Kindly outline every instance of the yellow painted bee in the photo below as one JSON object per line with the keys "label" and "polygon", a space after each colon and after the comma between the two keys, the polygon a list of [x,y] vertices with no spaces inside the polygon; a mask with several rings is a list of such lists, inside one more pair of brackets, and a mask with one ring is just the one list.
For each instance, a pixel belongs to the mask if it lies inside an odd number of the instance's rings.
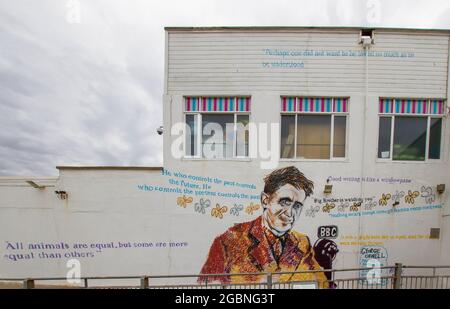
{"label": "yellow painted bee", "polygon": [[211,210],[211,216],[216,217],[222,219],[224,214],[227,212],[228,208],[227,206],[222,206],[222,207],[218,204],[216,204],[216,207]]}
{"label": "yellow painted bee", "polygon": [[323,206],[322,211],[325,212],[330,213],[330,210],[334,208],[335,208],[335,204],[333,203],[327,203],[325,204],[327,205]]}
{"label": "yellow painted bee", "polygon": [[186,197],[184,194],[182,197],[178,197],[177,200],[177,205],[181,207],[186,208],[187,204],[188,204],[192,203],[193,199],[192,197]]}
{"label": "yellow painted bee", "polygon": [[389,193],[385,194],[383,193],[381,198],[379,200],[379,205],[384,206],[386,206],[389,199],[391,199],[391,194]]}
{"label": "yellow painted bee", "polygon": [[405,202],[410,204],[414,204],[415,200],[415,198],[419,196],[421,194],[417,191],[412,192],[411,190],[408,190],[408,194],[405,197]]}
{"label": "yellow painted bee", "polygon": [[360,206],[361,206],[362,202],[356,202],[350,207],[350,211],[356,211],[354,212],[358,211]]}
{"label": "yellow painted bee", "polygon": [[245,212],[250,215],[253,215],[253,212],[259,209],[260,207],[260,205],[258,204],[250,203],[246,208]]}

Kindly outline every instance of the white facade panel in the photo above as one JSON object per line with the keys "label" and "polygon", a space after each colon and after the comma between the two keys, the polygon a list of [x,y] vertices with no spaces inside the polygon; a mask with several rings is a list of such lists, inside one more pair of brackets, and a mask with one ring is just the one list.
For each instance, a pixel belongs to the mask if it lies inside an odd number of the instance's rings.
{"label": "white facade panel", "polygon": [[[325,93],[365,92],[365,59],[363,47],[359,44],[359,30],[349,30],[345,31],[331,30],[327,32],[310,30],[301,30],[296,32],[270,31],[262,33],[250,31],[227,32],[223,31],[198,33],[194,32],[169,32],[168,55],[168,92],[183,94],[200,93],[211,94],[250,91],[281,91],[308,94],[319,92]],[[399,94],[412,96],[437,97],[446,97],[446,87],[448,59],[448,35],[432,33],[417,34],[376,30],[374,34],[375,44],[369,51],[369,92],[384,92],[386,96]]]}
{"label": "white facade panel", "polygon": [[[343,57],[337,62],[332,60],[332,57],[321,53],[335,53],[342,50],[358,49],[358,39],[359,33],[355,31],[336,31],[329,33],[316,31],[306,32],[257,33],[249,32],[238,33],[216,32],[199,34],[195,33],[169,33],[168,61],[169,65],[168,80],[169,85],[168,89],[169,93],[179,93],[194,92],[211,93],[251,91],[292,91],[308,93],[327,90],[336,92],[351,91],[361,91],[364,84],[363,77],[363,57]],[[344,75],[345,70],[349,70],[350,75]]]}

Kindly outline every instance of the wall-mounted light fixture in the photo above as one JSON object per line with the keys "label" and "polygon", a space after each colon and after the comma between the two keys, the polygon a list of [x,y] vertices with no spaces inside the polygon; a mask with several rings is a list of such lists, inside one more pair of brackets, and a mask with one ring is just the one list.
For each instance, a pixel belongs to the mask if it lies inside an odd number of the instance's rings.
{"label": "wall-mounted light fixture", "polygon": [[157,128],[157,131],[158,135],[162,135],[164,132],[163,126],[161,126]]}
{"label": "wall-mounted light fixture", "polygon": [[440,237],[440,228],[431,228],[430,230],[430,234],[429,238],[432,239],[439,239]]}
{"label": "wall-mounted light fixture", "polygon": [[369,47],[374,44],[373,30],[371,29],[362,29],[360,33],[360,39],[359,43],[360,45],[361,43],[364,48]]}
{"label": "wall-mounted light fixture", "polygon": [[329,184],[330,180],[330,178],[329,178],[326,180],[327,184],[325,184],[324,191],[325,194],[331,194],[332,192],[333,185]]}
{"label": "wall-mounted light fixture", "polygon": [[445,192],[445,184],[440,184],[438,185],[437,186],[437,191],[440,195],[441,194]]}
{"label": "wall-mounted light fixture", "polygon": [[68,193],[65,191],[55,191],[55,195],[56,193],[60,199],[64,200],[68,198]]}

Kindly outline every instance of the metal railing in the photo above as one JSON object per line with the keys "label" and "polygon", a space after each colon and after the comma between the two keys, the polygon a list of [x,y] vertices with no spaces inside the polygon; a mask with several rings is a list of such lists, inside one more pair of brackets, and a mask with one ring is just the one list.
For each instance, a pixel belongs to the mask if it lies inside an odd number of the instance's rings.
{"label": "metal railing", "polygon": [[450,289],[450,274],[448,266],[402,266],[402,272],[401,279],[400,288],[431,289]]}
{"label": "metal railing", "polygon": [[[398,263],[393,266],[387,266],[376,268],[357,268],[322,270],[313,270],[290,272],[256,273],[216,274],[155,276],[154,275],[134,276],[79,277],[79,283],[68,285],[66,278],[57,277],[53,278],[0,278],[0,282],[8,282],[13,284],[6,287],[31,289],[35,288],[98,288],[151,289],[278,289],[313,288],[354,289],[450,289],[450,266],[406,266]],[[314,277],[316,273],[325,273],[328,279],[324,281],[310,280],[286,280],[287,277],[303,275],[309,278]],[[120,284],[112,284],[116,281]]]}

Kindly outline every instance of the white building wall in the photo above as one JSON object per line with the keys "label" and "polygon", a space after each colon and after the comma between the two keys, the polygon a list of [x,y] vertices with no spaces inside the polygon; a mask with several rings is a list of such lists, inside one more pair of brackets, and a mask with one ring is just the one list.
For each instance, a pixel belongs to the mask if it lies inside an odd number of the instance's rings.
{"label": "white building wall", "polygon": [[[444,32],[422,31],[374,30],[374,44],[370,49],[368,60],[368,91],[366,104],[365,73],[365,58],[359,43],[359,29],[317,30],[306,29],[294,30],[214,30],[184,31],[180,28],[167,31],[168,45],[167,56],[168,66],[166,101],[172,99],[171,116],[178,121],[183,121],[184,96],[251,95],[251,121],[258,123],[280,123],[280,96],[350,96],[348,144],[348,156],[344,162],[320,161],[282,160],[279,166],[294,165],[314,179],[316,185],[315,198],[323,198],[322,189],[328,176],[382,177],[407,178],[411,181],[410,185],[391,185],[371,183],[334,183],[332,198],[353,196],[367,198],[374,197],[377,202],[383,193],[393,194],[397,191],[420,190],[422,186],[436,188],[437,184],[446,182],[450,171],[449,158],[449,120],[445,117],[442,160],[433,163],[413,162],[382,162],[377,159],[378,127],[378,102],[380,97],[425,98],[447,98],[449,34]],[[443,248],[442,231],[440,240],[429,239],[430,228],[443,227],[442,222],[443,209],[347,219],[319,216],[304,219],[297,228],[314,236],[318,225],[338,224],[342,236],[373,237],[372,242],[381,243],[389,253],[389,263],[426,264],[441,263],[440,251],[449,252],[449,248]],[[255,182],[261,182],[263,176],[269,172],[260,168],[260,158],[243,161],[214,161],[177,160],[172,157],[168,147],[164,149],[165,165],[173,168],[233,176],[238,169],[238,178],[246,179],[250,173]],[[336,262],[339,267],[349,267],[358,265],[360,257],[358,253],[362,245],[340,246],[340,255]],[[268,67],[263,64],[281,61],[303,63],[305,67],[284,69]],[[275,56],[266,54],[265,49],[273,51],[292,53],[308,50],[317,56]],[[439,195],[434,191],[436,198],[435,203],[445,207],[447,194]],[[325,53],[340,52],[339,56],[321,56]],[[168,146],[172,140],[168,134],[164,136]],[[164,123],[167,129],[176,121]],[[427,206],[423,200],[415,202]],[[388,238],[381,241],[378,237]]]}
{"label": "white building wall", "polygon": [[423,32],[419,33],[407,32],[377,30],[375,33],[375,45],[371,50],[375,53],[391,53],[396,56],[398,51],[402,57],[370,57],[369,70],[370,74],[369,83],[371,92],[383,94],[383,96],[406,97],[434,97],[445,98],[447,90],[448,48],[449,38],[448,34],[442,33]]}
{"label": "white building wall", "polygon": [[446,198],[445,203],[445,207],[442,212],[442,220],[441,218],[442,230],[441,252],[441,265],[450,265],[450,194],[448,193],[450,180],[450,173],[447,173],[446,192],[445,196]]}
{"label": "white building wall", "polygon": [[[300,30],[283,30],[261,31],[256,30],[226,31],[184,31],[180,30],[168,31],[168,62],[167,93],[187,95],[194,94],[248,94],[248,91],[262,91],[283,92],[283,94],[320,95],[338,94],[345,95],[351,92],[365,92],[365,61],[362,46],[358,44],[360,33],[358,29],[331,29],[321,30],[304,29]],[[370,79],[370,91],[394,96],[446,97],[448,34],[433,32],[411,32],[376,30],[374,34],[375,44],[369,55]],[[274,67],[274,62],[294,63],[299,65],[293,68],[284,68]]]}
{"label": "white building wall", "polygon": [[[450,124],[448,117],[444,121],[443,156],[439,162],[381,162],[377,159],[378,113],[378,97],[447,98],[449,35],[443,32],[375,30],[375,43],[368,58],[369,74],[367,99],[365,91],[365,58],[358,42],[360,30],[350,29],[247,30],[183,31],[179,29],[167,31],[166,90],[163,97],[164,111],[164,176],[160,170],[103,168],[95,169],[60,169],[60,178],[50,181],[53,186],[38,190],[25,183],[25,179],[0,179],[0,277],[66,276],[68,258],[26,257],[32,252],[39,255],[40,249],[13,249],[6,244],[67,243],[70,249],[44,251],[64,254],[74,252],[94,255],[80,258],[83,276],[162,274],[198,274],[204,262],[213,239],[235,224],[252,220],[261,214],[261,208],[247,212],[250,206],[259,204],[258,196],[263,189],[263,177],[272,170],[261,169],[262,158],[234,160],[198,160],[173,158],[171,145],[179,136],[170,134],[171,125],[184,121],[183,107],[185,95],[251,95],[251,121],[257,124],[280,123],[280,96],[345,96],[350,98],[347,159],[341,161],[281,160],[278,167],[294,165],[316,184],[314,194],[308,201],[295,229],[308,235],[312,244],[317,240],[318,226],[337,225],[340,233],[334,240],[340,249],[333,266],[338,268],[362,266],[361,247],[379,246],[387,253],[386,264],[401,262],[408,264],[450,264],[448,240],[450,227],[448,213],[450,178],[449,148]],[[403,200],[398,208],[410,211],[373,215],[365,214],[365,204],[376,203],[376,210],[392,209],[392,205],[384,206],[379,204],[382,194],[420,190],[422,186],[431,187],[436,198],[430,204],[420,195],[412,206]],[[337,216],[350,211],[339,212],[340,200],[329,213],[324,211],[325,199],[365,199],[355,216]],[[266,49],[292,52],[310,49],[314,56],[282,56],[268,55]],[[279,69],[272,66],[279,62],[303,63],[303,67]],[[324,186],[329,176],[342,179],[330,181],[334,190],[331,195],[323,195]],[[213,182],[217,180],[255,185],[250,189]],[[441,239],[429,239],[430,228],[441,228]],[[342,177],[373,178],[375,182],[344,181]],[[383,183],[383,178],[408,179],[409,183]],[[435,187],[444,182],[448,188],[443,195],[437,195]],[[212,209],[227,206],[222,218],[213,215]],[[60,200],[54,190],[68,191],[69,199]],[[202,199],[211,203],[203,213],[198,210]],[[240,198],[219,196],[225,193],[248,194]],[[231,210],[236,204],[244,207],[237,217]],[[97,251],[96,244],[109,244],[115,246]],[[324,56],[325,51],[340,52],[340,56]],[[188,176],[211,177],[212,182],[192,178]],[[153,243],[151,248],[135,247],[141,243]],[[199,186],[190,193],[184,189],[191,185]],[[213,192],[216,196],[199,195],[204,191]],[[39,184],[49,184],[48,180],[36,179]],[[442,208],[425,209],[431,205],[437,205]],[[78,243],[89,248],[74,248]],[[183,197],[192,199],[183,205]],[[317,207],[318,211],[312,215],[310,210]],[[166,247],[156,247],[158,243],[165,243]],[[179,245],[170,248],[170,242]],[[119,247],[126,243],[132,247]],[[411,210],[415,205],[421,210]]]}
{"label": "white building wall", "polygon": [[[372,198],[377,204],[383,192],[393,194],[397,191],[420,190],[422,186],[432,187],[436,196],[436,204],[446,205],[445,201],[448,191],[441,197],[434,191],[438,183],[448,183],[449,166],[448,149],[449,124],[447,118],[446,123],[443,160],[439,163],[402,163],[398,162],[386,163],[377,161],[378,104],[378,96],[372,95],[368,99],[367,118],[364,122],[364,96],[360,95],[351,95],[348,142],[349,146],[348,159],[343,162],[321,161],[281,161],[278,167],[293,165],[297,167],[316,183],[314,198],[346,198],[357,197]],[[428,237],[431,228],[441,227],[442,209],[437,210],[385,215],[369,216],[358,218],[333,218],[321,212],[313,218],[303,216],[297,227],[301,231],[307,233],[314,241],[318,226],[327,225],[338,225],[340,235],[357,237],[364,236],[377,237],[371,240],[363,239],[362,242],[382,243],[388,252],[390,264],[401,262],[408,264],[439,264],[441,248],[444,243],[444,239],[439,240],[421,239],[417,237]],[[166,168],[204,175],[219,176],[225,178],[250,181],[258,186],[259,191],[262,191],[262,178],[271,171],[260,168],[261,159],[238,161],[214,160],[210,161],[185,159],[181,160],[171,159],[171,153],[165,152]],[[279,104],[272,104],[280,99],[280,93],[252,93],[252,120],[256,122],[279,122]],[[326,197],[322,192],[328,176],[339,177],[345,176],[382,178],[389,177],[411,179],[411,185],[333,182],[333,193]],[[358,267],[360,245],[340,246],[339,258],[335,261],[338,267]],[[225,223],[211,227],[210,234],[218,235],[229,226]],[[182,116],[182,96],[172,96],[178,104],[176,111]],[[415,205],[427,206],[421,197]],[[378,237],[396,237],[392,240],[380,240]],[[305,208],[315,205],[311,199]],[[208,247],[204,247],[200,252],[207,254]],[[361,129],[366,122],[365,135]],[[384,209],[378,204],[376,209]],[[340,242],[349,242],[342,238]],[[402,206],[406,207],[403,199]],[[228,200],[221,201],[226,204]],[[210,236],[211,242],[214,237]]]}

